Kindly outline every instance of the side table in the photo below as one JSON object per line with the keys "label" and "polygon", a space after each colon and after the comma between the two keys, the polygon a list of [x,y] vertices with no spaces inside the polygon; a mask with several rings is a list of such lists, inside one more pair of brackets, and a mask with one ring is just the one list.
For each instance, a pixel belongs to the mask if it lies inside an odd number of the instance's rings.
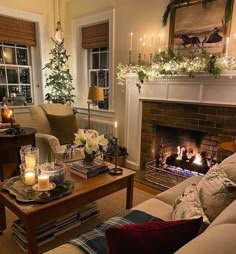
{"label": "side table", "polygon": [[17,135],[10,135],[5,132],[0,132],[0,181],[4,181],[5,178],[9,178],[15,170],[20,163],[20,159],[19,150],[20,150],[22,146],[29,145],[35,146],[35,136],[36,130],[32,128],[24,127],[23,126],[21,133]]}

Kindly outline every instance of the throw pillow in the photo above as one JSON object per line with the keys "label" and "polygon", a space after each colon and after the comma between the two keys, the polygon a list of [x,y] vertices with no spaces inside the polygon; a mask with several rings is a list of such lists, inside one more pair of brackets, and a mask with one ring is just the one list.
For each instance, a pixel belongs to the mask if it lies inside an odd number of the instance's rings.
{"label": "throw pillow", "polygon": [[210,223],[207,217],[204,212],[203,208],[198,195],[197,186],[196,184],[192,184],[185,189],[182,195],[178,197],[175,201],[174,206],[173,204],[172,220],[191,219],[202,217],[203,219],[203,224],[201,230],[202,232]]}
{"label": "throw pillow", "polygon": [[53,115],[47,114],[48,121],[49,121],[52,132],[53,135],[57,137],[61,145],[73,143],[73,142],[75,138],[74,133],[76,133],[78,128],[77,129],[76,119],[74,114],[66,115]]}
{"label": "throw pillow", "polygon": [[220,166],[211,168],[198,184],[197,188],[199,195],[200,200],[202,204],[203,209],[206,215],[211,222],[234,200],[236,199],[236,184],[229,179]]}
{"label": "throw pillow", "polygon": [[155,254],[159,253],[172,254],[177,250],[195,237],[197,236],[200,227],[202,223],[202,217],[197,219],[189,220],[185,220],[165,222],[154,221],[141,223],[137,224],[131,224],[115,227],[110,228],[105,232],[109,247],[109,254],[124,254],[128,253],[143,254]]}
{"label": "throw pillow", "polygon": [[219,164],[219,168],[225,172],[230,180],[236,183],[236,153],[234,153],[234,154],[230,156],[225,159]]}

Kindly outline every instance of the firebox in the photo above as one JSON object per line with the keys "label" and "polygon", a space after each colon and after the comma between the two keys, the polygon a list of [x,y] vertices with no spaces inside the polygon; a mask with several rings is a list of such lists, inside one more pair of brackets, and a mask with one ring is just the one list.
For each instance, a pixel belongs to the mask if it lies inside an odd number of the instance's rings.
{"label": "firebox", "polygon": [[145,178],[150,181],[168,188],[173,186],[184,179],[192,175],[205,174],[211,166],[222,161],[225,158],[231,154],[226,151],[218,148],[218,144],[223,142],[235,140],[236,136],[236,108],[216,105],[212,106],[204,105],[150,101],[143,101],[142,121],[141,142],[141,170],[145,170]]}
{"label": "firebox", "polygon": [[188,170],[197,172],[198,173],[205,174],[208,170],[217,160],[217,146],[218,140],[217,136],[211,135],[204,132],[191,130],[187,130],[182,128],[178,128],[158,126],[156,128],[156,147],[158,148],[156,154],[157,166],[161,168],[169,168],[176,167]]}

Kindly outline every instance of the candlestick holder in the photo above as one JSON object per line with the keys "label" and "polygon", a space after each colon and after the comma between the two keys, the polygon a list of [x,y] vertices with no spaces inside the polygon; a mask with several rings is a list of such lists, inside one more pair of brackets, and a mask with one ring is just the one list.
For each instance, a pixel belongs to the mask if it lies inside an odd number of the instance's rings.
{"label": "candlestick holder", "polygon": [[114,175],[121,175],[123,173],[123,169],[119,167],[118,167],[117,163],[118,159],[118,138],[114,137],[115,145],[115,167],[114,167],[109,170],[109,174]]}
{"label": "candlestick holder", "polygon": [[131,64],[132,60],[132,52],[133,51],[129,50],[129,64]]}
{"label": "candlestick holder", "polygon": [[139,53],[138,56],[138,62],[140,65],[141,61],[141,53]]}

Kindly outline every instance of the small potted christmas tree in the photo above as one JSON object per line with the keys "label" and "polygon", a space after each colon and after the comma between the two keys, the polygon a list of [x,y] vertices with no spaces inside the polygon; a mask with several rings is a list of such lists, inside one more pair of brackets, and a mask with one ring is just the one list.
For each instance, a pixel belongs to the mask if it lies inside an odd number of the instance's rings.
{"label": "small potted christmas tree", "polygon": [[128,152],[126,147],[118,145],[116,145],[116,141],[114,137],[108,137],[108,145],[107,150],[103,157],[105,161],[107,161],[115,164],[115,158],[117,155],[117,165],[123,167],[125,166],[125,161],[128,155]]}

